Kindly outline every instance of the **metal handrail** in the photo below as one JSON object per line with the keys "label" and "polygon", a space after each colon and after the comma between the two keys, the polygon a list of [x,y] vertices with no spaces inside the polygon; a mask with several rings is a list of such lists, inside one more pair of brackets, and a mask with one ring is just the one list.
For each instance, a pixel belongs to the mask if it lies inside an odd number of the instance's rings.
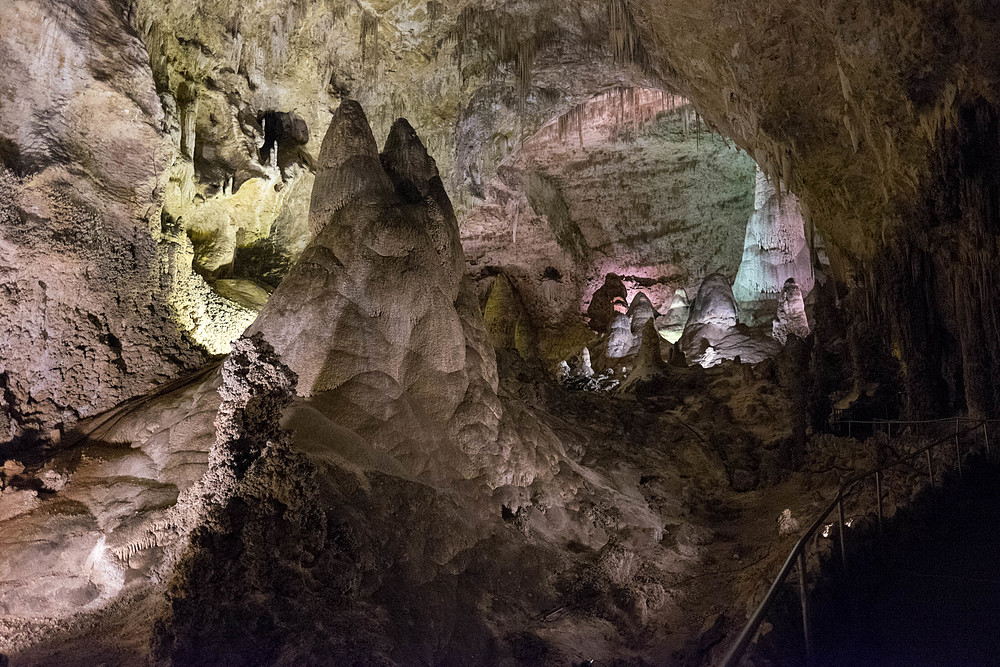
{"label": "metal handrail", "polygon": [[966,422],[974,422],[978,425],[984,421],[997,421],[995,420],[986,420],[964,417],[946,417],[933,419],[917,420],[881,419],[871,419],[867,420],[853,419],[844,419],[830,420],[829,424],[843,424],[848,423],[872,425],[881,424],[898,424],[902,425],[917,424],[945,423]]}
{"label": "metal handrail", "polygon": [[[861,482],[873,476],[876,480],[877,505],[880,531],[882,522],[881,485],[881,473],[905,463],[923,454],[927,455],[931,486],[935,484],[930,452],[937,447],[954,439],[956,445],[957,465],[960,472],[962,459],[959,443],[960,437],[983,427],[986,438],[986,448],[989,453],[988,423],[996,420],[976,420],[973,425],[961,431],[956,428],[955,433],[944,436],[905,456],[877,467],[848,476],[841,484],[836,497],[798,539],[782,566],[763,600],[742,630],[736,641],[727,653],[721,667],[736,667],[778,595],[792,569],[798,561],[800,599],[802,604],[803,626],[807,654],[810,650],[807,598],[805,583],[805,549],[828,517],[835,509],[839,510],[839,540],[842,561],[846,570],[845,527],[843,505],[844,497]],[[946,421],[965,421],[969,419],[954,418]]]}

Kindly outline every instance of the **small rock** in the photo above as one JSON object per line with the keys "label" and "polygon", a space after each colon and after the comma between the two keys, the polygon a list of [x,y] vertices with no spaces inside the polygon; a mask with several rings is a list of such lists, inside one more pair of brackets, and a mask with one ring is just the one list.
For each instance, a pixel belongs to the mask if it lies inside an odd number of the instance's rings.
{"label": "small rock", "polygon": [[563,360],[557,365],[555,373],[556,380],[560,384],[564,384],[570,376],[571,370],[567,361]]}
{"label": "small rock", "polygon": [[689,523],[685,523],[679,530],[677,535],[677,539],[679,543],[696,546],[704,546],[712,543],[715,539],[715,535],[713,531],[708,528]]}
{"label": "small rock", "polygon": [[594,376],[594,371],[592,365],[590,352],[588,348],[584,347],[581,354],[580,366],[578,370],[578,374],[584,377],[591,378]]}
{"label": "small rock", "polygon": [[800,526],[798,521],[792,517],[791,510],[786,508],[778,518],[778,531],[780,536],[796,534],[800,531]]}
{"label": "small rock", "polygon": [[69,475],[65,473],[61,473],[51,469],[46,469],[38,476],[43,488],[48,491],[56,492],[61,490],[69,480]]}
{"label": "small rock", "polygon": [[8,479],[16,475],[24,473],[25,466],[16,460],[7,460],[3,466],[3,471]]}

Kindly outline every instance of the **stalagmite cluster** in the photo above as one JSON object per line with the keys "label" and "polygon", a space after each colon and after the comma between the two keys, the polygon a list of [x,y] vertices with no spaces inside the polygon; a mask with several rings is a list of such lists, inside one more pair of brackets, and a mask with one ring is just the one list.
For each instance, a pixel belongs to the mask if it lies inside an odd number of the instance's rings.
{"label": "stalagmite cluster", "polygon": [[715,664],[779,559],[773,516],[789,536],[811,523],[814,499],[836,496],[836,480],[883,458],[838,419],[996,417],[1000,410],[1000,309],[992,278],[1000,272],[1000,16],[977,0],[930,3],[802,0],[652,0],[404,3],[331,0],[4,0],[0,10],[0,664],[338,664],[411,665]]}

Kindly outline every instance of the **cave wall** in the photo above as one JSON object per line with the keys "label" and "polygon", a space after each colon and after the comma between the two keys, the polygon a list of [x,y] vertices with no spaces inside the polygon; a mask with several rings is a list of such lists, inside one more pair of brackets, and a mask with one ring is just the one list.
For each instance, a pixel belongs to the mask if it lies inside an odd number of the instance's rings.
{"label": "cave wall", "polygon": [[962,105],[952,123],[938,131],[929,173],[922,184],[921,194],[903,214],[907,226],[891,239],[884,250],[873,259],[860,284],[872,296],[873,312],[861,315],[885,329],[885,345],[899,360],[902,388],[901,403],[912,416],[937,416],[964,409],[974,416],[994,416],[1000,403],[1000,315],[994,277],[1000,267],[998,260],[1000,225],[1000,182],[996,173],[1000,163],[1000,115],[996,107],[980,99]]}
{"label": "cave wall", "polygon": [[21,0],[0,6],[0,58],[5,74],[0,93],[0,383],[3,387],[0,417],[0,447],[14,437],[59,439],[59,430],[81,417],[106,409],[203,361],[173,321],[165,300],[171,286],[161,270],[159,202],[162,198],[162,176],[170,158],[170,148],[161,131],[163,116],[142,43],[130,32],[113,5],[106,2],[54,3]]}
{"label": "cave wall", "polygon": [[555,336],[569,322],[578,321],[609,272],[622,277],[630,299],[641,291],[664,313],[678,287],[694,294],[704,277],[718,271],[734,278],[741,259],[745,226],[754,205],[754,165],[752,159],[724,138],[709,132],[687,100],[656,89],[616,89],[602,93],[546,124],[503,162],[496,177],[485,186],[485,201],[462,220],[462,239],[472,275],[486,286],[498,271],[512,279],[536,326]]}
{"label": "cave wall", "polygon": [[[950,405],[968,404],[978,411],[995,408],[990,310],[983,275],[989,275],[990,231],[960,231],[972,209],[992,221],[986,185],[976,198],[941,175],[942,144],[964,145],[957,135],[986,133],[961,117],[971,103],[985,111],[997,105],[1000,57],[994,46],[998,18],[985,0],[920,3],[850,0],[836,2],[640,0],[567,6],[555,4],[353,3],[268,0],[251,8],[235,0],[58,2],[15,0],[0,8],[0,58],[6,77],[0,92],[0,157],[3,161],[6,273],[4,382],[7,413],[44,433],[133,394],[202,360],[171,311],[170,294],[177,292],[160,221],[179,221],[209,282],[237,277],[236,249],[251,253],[249,264],[275,276],[263,258],[275,249],[284,267],[305,244],[305,200],[320,136],[339,97],[362,100],[380,137],[398,115],[408,116],[435,156],[460,217],[481,201],[499,165],[546,122],[612,86],[666,88],[686,97],[714,131],[730,138],[799,199],[828,246],[837,280],[858,286],[858,303],[904,295],[915,322],[898,306],[881,320],[858,315],[856,330],[895,320],[882,342],[912,377],[928,376]],[[912,235],[928,215],[913,208],[929,189],[968,199],[963,217],[940,223],[935,234],[956,246],[948,269],[943,250]],[[296,113],[310,130],[287,167],[261,163],[267,113]],[[961,355],[935,355],[918,337],[929,331],[960,344]],[[240,192],[267,185],[275,194],[261,210],[241,205]],[[212,257],[215,240],[234,256],[233,275]],[[222,225],[201,203],[239,210]],[[944,305],[947,275],[959,283],[954,309]],[[985,183],[967,166],[988,156],[945,164]],[[893,278],[907,270],[915,277],[903,285]]]}

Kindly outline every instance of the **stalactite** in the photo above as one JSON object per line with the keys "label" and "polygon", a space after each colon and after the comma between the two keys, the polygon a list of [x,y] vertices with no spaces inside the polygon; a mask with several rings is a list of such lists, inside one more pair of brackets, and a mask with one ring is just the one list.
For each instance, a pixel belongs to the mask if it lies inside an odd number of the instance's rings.
{"label": "stalactite", "polygon": [[361,60],[362,68],[373,59],[376,70],[379,54],[379,17],[375,10],[368,7],[362,6],[361,29],[360,38]]}
{"label": "stalactite", "polygon": [[640,47],[637,28],[628,4],[628,0],[610,0],[608,7],[609,35],[613,56],[617,62],[634,63],[640,60]]}

